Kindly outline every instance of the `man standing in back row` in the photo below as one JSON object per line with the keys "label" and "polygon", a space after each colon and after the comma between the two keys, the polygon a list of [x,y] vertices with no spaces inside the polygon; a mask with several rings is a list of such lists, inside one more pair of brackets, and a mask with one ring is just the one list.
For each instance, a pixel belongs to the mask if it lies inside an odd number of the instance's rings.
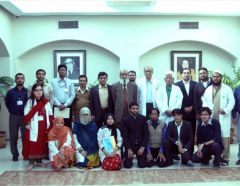
{"label": "man standing in back row", "polygon": [[117,126],[121,128],[121,119],[129,114],[129,103],[138,101],[137,100],[137,85],[134,83],[130,83],[128,80],[128,71],[124,69],[120,71],[120,81],[112,85],[112,94],[114,105],[114,115]]}
{"label": "man standing in back row", "polygon": [[98,77],[99,85],[97,85],[91,88],[90,91],[90,109],[93,117],[97,125],[97,129],[101,128],[102,127],[105,116],[108,113],[113,113],[113,109],[112,90],[112,86],[108,85],[107,82],[108,78],[108,74],[105,72],[99,72]]}
{"label": "man standing in back row", "polygon": [[156,108],[157,107],[156,100],[155,95],[156,97],[156,93],[160,85],[159,81],[156,79],[155,79],[152,77],[153,73],[153,68],[149,66],[146,66],[144,69],[144,73],[145,77],[144,77],[137,82],[138,90],[138,99],[139,109],[139,113],[149,118],[150,112],[152,108]]}
{"label": "man standing in back row", "polygon": [[74,85],[72,81],[66,77],[67,70],[67,66],[64,64],[60,64],[58,67],[58,71],[59,77],[53,79],[51,83],[52,87],[53,87],[54,99],[54,116],[57,108],[58,109],[63,112],[66,108],[68,111],[68,117],[64,118],[64,121],[65,125],[72,129],[72,110],[71,105],[75,97],[75,92]]}
{"label": "man standing in back row", "polygon": [[8,91],[5,99],[5,103],[8,110],[10,114],[9,117],[9,125],[10,143],[10,147],[12,155],[12,160],[14,161],[18,161],[18,158],[19,154],[17,146],[19,129],[20,127],[22,142],[23,142],[25,134],[25,126],[23,122],[24,111],[24,107],[27,100],[28,95],[28,91],[24,86],[25,76],[21,73],[17,73],[15,76],[16,87],[13,88]]}
{"label": "man standing in back row", "polygon": [[[194,102],[194,96],[193,98],[195,86],[197,82],[191,80],[191,71],[189,68],[185,68],[184,70],[183,68],[182,78],[183,79],[175,84],[181,89],[183,95],[182,106],[181,108],[183,113],[183,120],[189,121],[191,123],[193,132],[193,139],[195,139],[194,134],[195,136],[196,124],[196,119],[195,114],[193,100]],[[192,143],[192,151],[194,148],[194,143]]]}

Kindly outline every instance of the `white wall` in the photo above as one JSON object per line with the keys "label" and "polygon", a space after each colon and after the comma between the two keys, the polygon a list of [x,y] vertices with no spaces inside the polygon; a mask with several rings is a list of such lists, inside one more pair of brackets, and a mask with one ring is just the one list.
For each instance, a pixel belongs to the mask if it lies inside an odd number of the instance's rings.
{"label": "white wall", "polygon": [[47,74],[46,77],[50,81],[54,76],[54,65],[53,50],[86,50],[86,73],[89,77],[89,83],[92,84],[97,79],[97,75],[99,71],[106,71],[109,75],[109,83],[113,83],[117,81],[119,76],[115,75],[119,73],[119,58],[110,52],[102,48],[92,44],[79,41],[74,41],[64,40],[62,41],[50,42],[35,48],[29,51],[20,57],[16,62],[16,69],[20,69],[25,74],[26,78],[26,85],[32,84],[35,80],[35,71],[40,68],[45,69]]}
{"label": "white wall", "polygon": [[228,75],[233,76],[233,74],[229,73],[233,69],[231,68],[235,62],[235,58],[234,58],[225,51],[222,50],[211,45],[204,43],[188,41],[181,41],[163,45],[149,51],[139,58],[139,77],[142,77],[144,75],[143,70],[144,72],[144,67],[148,65],[152,66],[154,69],[154,77],[159,78],[163,84],[163,73],[166,71],[171,69],[171,57],[170,53],[172,50],[181,51],[202,51],[202,65],[203,67],[207,67],[210,71],[217,69],[221,70],[223,73],[228,73]]}

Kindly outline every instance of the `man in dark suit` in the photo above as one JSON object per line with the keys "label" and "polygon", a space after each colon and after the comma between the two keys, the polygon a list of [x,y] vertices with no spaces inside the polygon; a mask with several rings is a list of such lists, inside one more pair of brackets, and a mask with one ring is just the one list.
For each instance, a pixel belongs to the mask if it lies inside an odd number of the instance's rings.
{"label": "man in dark suit", "polygon": [[201,98],[204,93],[206,88],[212,84],[212,79],[208,77],[208,69],[203,67],[198,70],[199,74],[199,82],[195,85],[194,92],[193,100],[194,102],[194,110],[196,114],[196,119],[199,120],[200,118],[200,113],[199,115],[202,106],[202,102]]}
{"label": "man in dark suit", "polygon": [[149,135],[147,120],[145,116],[138,114],[139,108],[138,104],[136,102],[132,102],[129,106],[130,111],[129,115],[123,118],[123,138],[125,150],[124,157],[125,157],[124,162],[124,167],[127,168],[131,168],[132,166],[133,156],[135,153],[137,157],[138,167],[143,169],[146,165],[146,151]]}
{"label": "man in dark suit", "polygon": [[113,113],[113,104],[111,86],[109,85],[107,85],[107,80],[108,76],[106,72],[99,72],[98,77],[99,85],[97,85],[91,88],[90,91],[90,108],[92,115],[92,116],[96,123],[98,129],[102,126],[104,119],[105,115],[110,112],[111,113]]}
{"label": "man in dark suit", "polygon": [[122,128],[121,125],[121,119],[129,114],[129,103],[138,101],[137,100],[137,85],[134,83],[130,83],[128,80],[128,71],[124,69],[120,71],[120,81],[112,85],[112,94],[114,105],[114,113],[115,121],[118,126],[118,127]]}
{"label": "man in dark suit", "polygon": [[192,151],[193,137],[191,124],[187,121],[182,120],[183,116],[183,113],[181,109],[174,109],[172,112],[173,118],[174,116],[174,121],[170,122],[169,122],[167,130],[167,135],[165,144],[164,144],[167,162],[167,166],[173,164],[173,154],[181,154],[181,158],[182,164],[187,164],[190,159],[191,161]]}
{"label": "man in dark suit", "polygon": [[192,125],[193,135],[195,134],[196,126],[196,120],[194,108],[193,104],[194,98],[194,89],[197,82],[191,80],[191,71],[189,68],[185,68],[184,70],[183,68],[183,72],[182,76],[183,80],[176,83],[176,85],[180,87],[181,90],[183,95],[182,106],[181,108],[183,113],[183,120],[189,121]]}

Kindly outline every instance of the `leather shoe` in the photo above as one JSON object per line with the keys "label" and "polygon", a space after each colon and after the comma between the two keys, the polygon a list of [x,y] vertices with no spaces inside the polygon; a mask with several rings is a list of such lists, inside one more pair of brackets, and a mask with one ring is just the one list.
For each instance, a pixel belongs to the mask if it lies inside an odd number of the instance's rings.
{"label": "leather shoe", "polygon": [[12,157],[12,161],[18,161],[18,157]]}
{"label": "leather shoe", "polygon": [[240,165],[240,158],[236,163],[236,165]]}
{"label": "leather shoe", "polygon": [[219,164],[217,165],[213,165],[213,169],[216,170],[220,169],[220,165]]}

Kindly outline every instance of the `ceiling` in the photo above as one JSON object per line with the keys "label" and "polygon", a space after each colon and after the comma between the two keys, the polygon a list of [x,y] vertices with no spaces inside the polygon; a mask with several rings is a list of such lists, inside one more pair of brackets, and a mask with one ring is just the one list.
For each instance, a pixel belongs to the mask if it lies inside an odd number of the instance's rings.
{"label": "ceiling", "polygon": [[60,15],[192,15],[215,16],[240,16],[240,0],[0,0],[0,6],[1,6],[12,14],[16,16],[37,16]]}

